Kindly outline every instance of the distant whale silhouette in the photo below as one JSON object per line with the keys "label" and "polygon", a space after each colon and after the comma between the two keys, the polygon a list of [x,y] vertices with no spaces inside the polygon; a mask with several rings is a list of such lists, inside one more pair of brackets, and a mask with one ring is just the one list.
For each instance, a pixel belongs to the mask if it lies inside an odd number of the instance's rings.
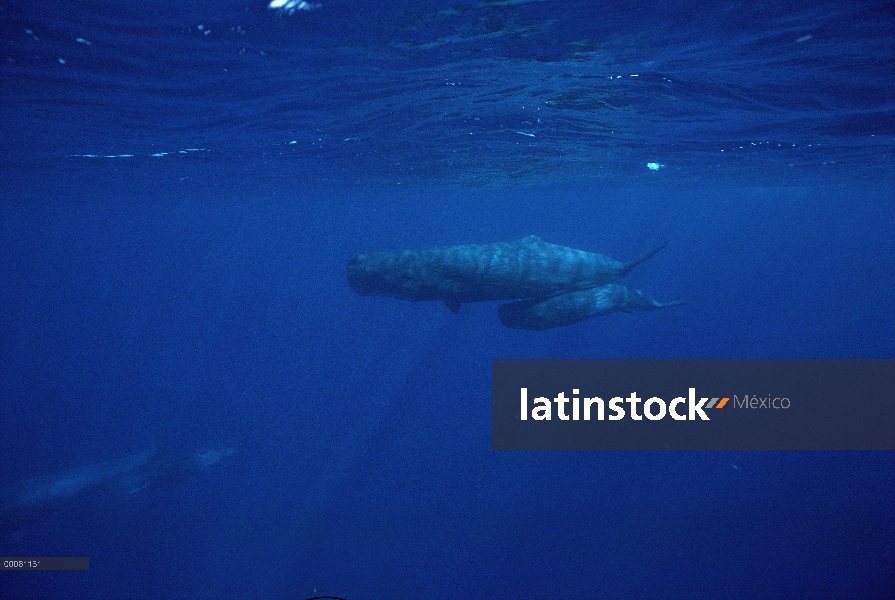
{"label": "distant whale silhouette", "polygon": [[619,284],[609,284],[586,290],[563,293],[544,299],[528,299],[504,304],[498,307],[499,318],[506,327],[536,330],[542,330],[576,323],[595,317],[619,311],[632,312],[657,309],[682,304],[682,301],[660,303],[638,290],[633,290]]}
{"label": "distant whale silhouette", "polygon": [[52,515],[59,509],[77,501],[98,490],[103,490],[110,493],[132,494],[147,488],[174,484],[218,462],[234,453],[233,447],[224,449],[175,455],[165,452],[147,451],[108,461],[84,465],[61,473],[37,476],[17,483],[0,490],[0,533],[14,533],[35,522]]}
{"label": "distant whale silhouette", "polygon": [[389,296],[412,301],[442,301],[455,313],[459,311],[462,303],[527,298],[543,299],[556,293],[586,290],[602,286],[622,277],[663,248],[667,243],[663,243],[630,263],[622,263],[603,255],[552,244],[532,235],[516,241],[428,248],[357,255],[349,260],[347,268],[348,281],[353,290],[360,295]]}

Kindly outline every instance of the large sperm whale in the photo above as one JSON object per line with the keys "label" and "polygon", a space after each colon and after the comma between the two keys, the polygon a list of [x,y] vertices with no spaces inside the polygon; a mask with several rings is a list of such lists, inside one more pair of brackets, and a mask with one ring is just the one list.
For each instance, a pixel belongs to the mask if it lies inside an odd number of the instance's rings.
{"label": "large sperm whale", "polygon": [[532,235],[516,241],[418,249],[357,255],[349,260],[347,268],[348,281],[353,290],[360,295],[389,296],[412,301],[442,301],[454,312],[458,312],[462,303],[527,298],[543,299],[556,293],[586,290],[604,285],[622,277],[663,248],[667,242],[656,247],[632,262],[622,263],[603,255],[552,244]]}
{"label": "large sperm whale", "polygon": [[501,321],[506,327],[536,330],[542,330],[577,323],[598,316],[609,314],[617,311],[632,312],[658,309],[682,304],[682,301],[660,303],[641,292],[619,284],[608,284],[596,288],[559,294],[546,299],[531,299],[507,303],[498,307],[498,314]]}

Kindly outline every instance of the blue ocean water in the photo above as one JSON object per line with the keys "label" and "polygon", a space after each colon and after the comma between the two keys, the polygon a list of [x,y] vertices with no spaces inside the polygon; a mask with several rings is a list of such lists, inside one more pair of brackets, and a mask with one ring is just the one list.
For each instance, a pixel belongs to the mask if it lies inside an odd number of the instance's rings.
{"label": "blue ocean water", "polygon": [[[2,556],[90,556],[89,572],[0,572],[0,596],[16,598],[541,598],[889,598],[895,596],[895,455],[890,452],[494,452],[490,440],[490,371],[493,358],[895,358],[895,15],[890,2],[771,2],[327,1],[269,6],[266,1],[0,1],[0,490],[59,481],[51,510],[19,515],[0,535]],[[345,262],[359,252],[518,239],[528,235],[629,261],[665,239],[670,245],[624,279],[658,299],[687,302],[655,313],[618,314],[544,332],[508,330],[499,323],[493,303],[468,304],[455,316],[441,304],[356,296],[346,283]]]}

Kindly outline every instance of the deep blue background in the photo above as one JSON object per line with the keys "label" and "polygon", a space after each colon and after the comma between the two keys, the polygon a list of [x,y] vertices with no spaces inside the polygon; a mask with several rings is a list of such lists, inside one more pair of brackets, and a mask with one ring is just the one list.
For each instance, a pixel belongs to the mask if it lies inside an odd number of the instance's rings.
{"label": "deep blue background", "polygon": [[[709,11],[697,3],[663,4],[653,10],[581,15],[582,4],[525,3],[502,8],[447,3],[332,4],[312,13],[277,16],[260,4],[77,3],[77,11],[14,2],[3,5],[2,157],[0,168],[0,485],[167,445],[184,452],[235,445],[234,457],[181,484],[129,495],[90,493],[19,535],[0,540],[0,555],[91,556],[91,571],[82,573],[3,573],[0,584],[19,598],[303,598],[319,594],[360,598],[891,597],[895,588],[895,458],[892,453],[495,452],[490,449],[490,360],[500,358],[627,357],[895,357],[895,178],[892,145],[891,16],[877,4],[804,3]],[[345,282],[345,261],[358,252],[515,239],[533,233],[549,241],[629,260],[665,239],[670,245],[624,280],[660,300],[685,299],[687,304],[654,313],[620,314],[544,333],[502,328],[492,303],[466,305],[457,316],[440,304],[357,297]],[[658,62],[644,88],[603,89],[610,74]],[[523,103],[532,98],[563,104],[542,128]],[[446,80],[475,81],[476,93],[459,98],[443,96]]]}

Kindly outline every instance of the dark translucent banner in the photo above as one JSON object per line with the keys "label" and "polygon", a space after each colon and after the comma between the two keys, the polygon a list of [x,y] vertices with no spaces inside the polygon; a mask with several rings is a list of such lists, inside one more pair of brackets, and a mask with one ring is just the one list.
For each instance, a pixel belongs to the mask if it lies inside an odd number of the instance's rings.
{"label": "dark translucent banner", "polygon": [[496,450],[544,449],[697,450],[895,450],[895,360],[493,360],[492,365],[492,447]]}

